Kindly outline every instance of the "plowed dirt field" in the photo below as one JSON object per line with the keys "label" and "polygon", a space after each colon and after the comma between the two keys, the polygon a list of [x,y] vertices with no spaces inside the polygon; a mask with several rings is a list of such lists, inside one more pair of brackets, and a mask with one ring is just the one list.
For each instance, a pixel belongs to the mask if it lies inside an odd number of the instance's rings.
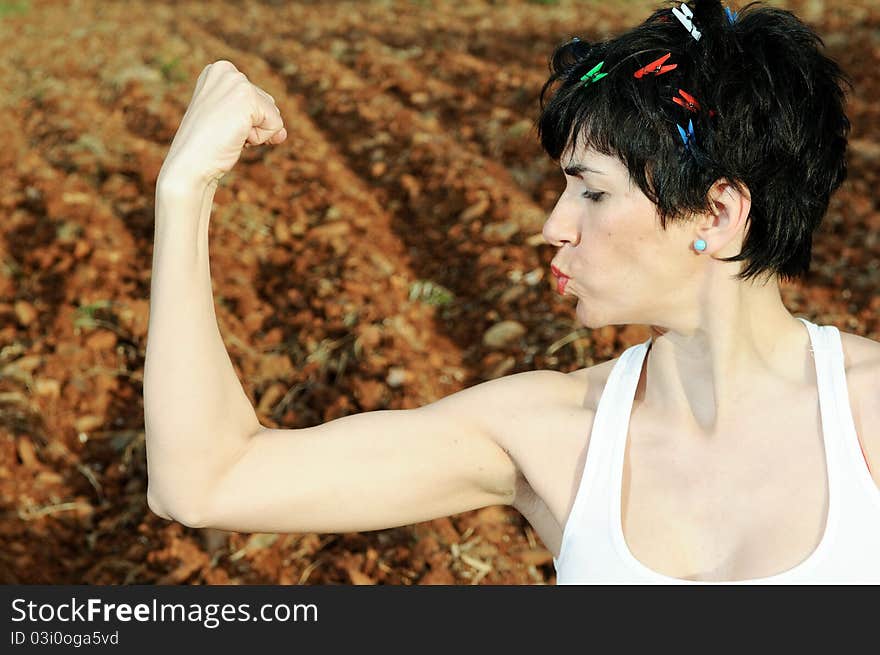
{"label": "plowed dirt field", "polygon": [[[249,148],[216,193],[209,238],[217,320],[236,369],[265,426],[302,428],[355,412],[419,406],[487,379],[540,367],[569,371],[609,359],[649,336],[645,327],[586,329],[575,323],[573,299],[556,295],[548,267],[555,250],[541,239],[541,225],[565,183],[557,167],[539,150],[533,127],[549,55],[556,44],[577,35],[590,40],[617,32],[645,18],[654,2],[546,2],[171,3],[79,1],[0,4],[0,169],[0,583],[325,584],[540,584],[556,582],[550,554],[517,510],[498,506],[396,529],[344,534],[251,534],[192,529],[161,519],[147,509],[142,384],[149,302],[156,176],[203,66],[227,58],[276,99],[290,136],[281,146]],[[789,310],[880,341],[880,214],[876,201],[880,155],[880,12],[873,0],[774,2],[813,24],[857,86],[848,106],[853,125],[849,180],[837,195],[816,240],[808,282],[783,289]]]}

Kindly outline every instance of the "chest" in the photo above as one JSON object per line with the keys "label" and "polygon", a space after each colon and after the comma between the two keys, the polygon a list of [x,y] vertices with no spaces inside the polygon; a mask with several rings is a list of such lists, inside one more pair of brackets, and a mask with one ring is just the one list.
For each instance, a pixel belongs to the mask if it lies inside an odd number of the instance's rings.
{"label": "chest", "polygon": [[757,425],[739,435],[721,436],[729,441],[718,444],[703,443],[696,445],[661,439],[638,422],[632,425],[626,448],[620,485],[620,526],[629,552],[639,563],[663,575],[682,579],[725,580],[753,579],[778,574],[803,562],[817,548],[825,532],[829,498],[824,444],[818,418],[800,414],[789,417],[789,431],[760,431]]}
{"label": "chest", "polygon": [[[776,574],[798,565],[816,549],[824,534],[828,504],[825,452],[818,411],[753,413],[737,432],[701,442],[674,438],[676,423],[634,411],[629,425],[619,488],[610,492],[619,499],[620,529],[631,555],[644,566],[663,575],[685,579],[724,580],[748,579]],[[557,475],[550,475],[548,464],[532,466],[532,475],[527,475],[528,487],[517,506],[555,556],[559,554],[563,533],[590,446],[561,436],[556,457]],[[771,420],[772,415],[783,415],[782,421]]]}

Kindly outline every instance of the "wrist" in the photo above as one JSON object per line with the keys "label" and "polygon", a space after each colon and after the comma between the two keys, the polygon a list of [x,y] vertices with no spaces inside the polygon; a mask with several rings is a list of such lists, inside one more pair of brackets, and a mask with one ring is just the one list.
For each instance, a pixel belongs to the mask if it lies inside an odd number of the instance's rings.
{"label": "wrist", "polygon": [[208,191],[216,189],[219,179],[212,179],[206,175],[193,174],[173,167],[167,168],[163,167],[157,179],[156,186],[157,195],[173,197],[185,196],[202,198]]}
{"label": "wrist", "polygon": [[157,226],[169,224],[197,226],[209,218],[218,181],[196,181],[191,178],[170,176],[161,180],[157,180],[155,199],[155,219]]}

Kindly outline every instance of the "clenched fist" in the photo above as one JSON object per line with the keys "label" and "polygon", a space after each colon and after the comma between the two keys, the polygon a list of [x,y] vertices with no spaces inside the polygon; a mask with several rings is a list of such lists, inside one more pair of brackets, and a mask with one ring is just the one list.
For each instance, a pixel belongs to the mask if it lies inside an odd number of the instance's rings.
{"label": "clenched fist", "polygon": [[219,60],[206,66],[198,78],[193,95],[173,140],[160,172],[157,185],[170,184],[197,187],[215,183],[235,165],[241,154],[242,148],[265,143],[278,144],[284,141],[287,135],[280,112],[273,97],[252,83],[229,61]]}

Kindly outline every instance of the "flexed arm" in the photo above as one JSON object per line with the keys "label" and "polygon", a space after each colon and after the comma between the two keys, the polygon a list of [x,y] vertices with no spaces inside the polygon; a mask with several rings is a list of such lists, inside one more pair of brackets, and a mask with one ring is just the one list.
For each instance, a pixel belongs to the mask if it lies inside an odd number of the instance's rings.
{"label": "flexed arm", "polygon": [[534,371],[485,382],[416,409],[369,411],[303,429],[269,429],[261,426],[235,372],[221,338],[214,311],[208,255],[208,222],[217,179],[235,163],[246,140],[280,143],[286,136],[273,100],[251,84],[226,61],[218,73],[204,71],[157,184],[157,209],[150,323],[144,384],[149,506],[156,514],[195,527],[212,527],[236,531],[352,531],[397,526],[515,500],[518,467],[502,442],[526,424],[522,419],[564,385],[564,373]]}
{"label": "flexed arm", "polygon": [[192,506],[227,464],[235,459],[248,438],[260,428],[256,413],[236,374],[218,329],[211,284],[208,247],[208,226],[214,195],[220,179],[237,162],[243,146],[265,143],[280,144],[286,137],[280,113],[270,96],[250,83],[229,61],[218,61],[205,68],[197,81],[195,91],[160,172],[156,187],[154,244],[148,336],[144,368],[144,400],[149,504],[160,516],[188,516],[200,510]]}

